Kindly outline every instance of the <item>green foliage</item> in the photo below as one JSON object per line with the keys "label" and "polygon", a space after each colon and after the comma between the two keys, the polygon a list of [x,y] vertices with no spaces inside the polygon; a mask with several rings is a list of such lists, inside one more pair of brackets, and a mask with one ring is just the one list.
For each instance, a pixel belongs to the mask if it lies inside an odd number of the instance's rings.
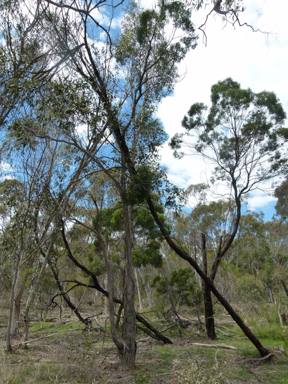
{"label": "green foliage", "polygon": [[[86,255],[90,263],[89,264],[89,269],[94,275],[99,276],[103,274],[106,270],[104,262],[100,259],[101,258],[92,251],[94,250],[90,250]],[[86,276],[86,274],[83,275]]]}
{"label": "green foliage", "polygon": [[25,193],[24,188],[25,188],[23,183],[16,179],[6,179],[0,183],[0,195],[1,205],[11,207],[15,207],[23,202],[24,194]]}
{"label": "green foliage", "polygon": [[279,131],[286,117],[285,111],[274,93],[265,91],[258,93],[254,93],[249,89],[242,89],[239,84],[228,77],[225,81],[220,81],[211,87],[211,97],[212,105],[206,117],[203,112],[208,108],[201,103],[193,104],[181,123],[186,130],[186,134],[177,134],[172,139],[170,145],[178,156],[184,155],[179,151],[187,136],[196,133],[197,142],[191,146],[193,151],[200,154],[215,165],[214,173],[217,180],[225,181],[233,187],[235,195],[239,198],[244,194],[255,188],[261,183],[278,175],[287,161],[280,151]]}
{"label": "green foliage", "polygon": [[[144,85],[149,87],[149,97],[145,101],[145,110],[155,110],[155,102],[160,100],[164,96],[171,92],[178,76],[177,69],[175,64],[180,62],[189,50],[195,48],[197,39],[191,19],[191,10],[179,1],[173,1],[168,3],[163,3],[160,7],[150,10],[140,8],[135,2],[131,2],[127,8],[126,14],[122,22],[122,32],[116,42],[116,49],[115,54],[117,62],[122,66],[133,68],[133,79],[138,81],[149,68],[149,84]],[[171,41],[170,36],[166,33],[165,27],[170,24],[177,31],[179,37]]]}
{"label": "green foliage", "polygon": [[146,166],[139,166],[137,169],[137,173],[131,176],[131,180],[124,198],[126,202],[132,205],[137,204],[143,203],[149,195],[153,189],[153,185],[157,183],[158,181],[157,175],[153,172]]}
{"label": "green foliage", "polygon": [[236,282],[235,293],[235,299],[242,301],[244,303],[248,303],[253,306],[254,305],[258,303],[263,299],[264,293],[264,287],[262,282],[258,279],[251,275],[243,275],[242,277],[238,278]]}
{"label": "green foliage", "polygon": [[201,298],[201,293],[199,290],[196,294],[196,283],[193,272],[190,268],[181,268],[172,272],[169,278],[158,275],[153,279],[151,286],[155,288],[157,293],[160,295],[171,294],[174,300],[180,305],[185,305],[191,307],[197,305]]}
{"label": "green foliage", "polygon": [[139,21],[140,21],[139,26],[137,29],[137,40],[140,44],[144,44],[145,41],[149,36],[153,30],[153,25],[155,21],[155,18],[157,21],[157,14],[155,10],[144,10],[140,15]]}
{"label": "green foliage", "polygon": [[[135,226],[134,227],[136,237],[138,240],[133,251],[133,262],[134,266],[139,267],[142,265],[145,266],[149,264],[157,268],[162,267],[163,262],[163,258],[162,253],[160,250],[161,244],[163,240],[162,235],[152,216],[150,212],[146,206],[140,206],[134,208],[133,214]],[[156,196],[153,197],[154,205],[157,212],[165,226],[165,219],[163,206],[158,202]]]}
{"label": "green foliage", "polygon": [[30,134],[28,128],[35,127],[36,125],[35,121],[29,117],[25,117],[21,119],[16,118],[14,121],[9,124],[9,135],[8,137],[14,140],[16,149],[23,151],[26,147],[34,150],[37,144],[37,140],[34,136]]}
{"label": "green foliage", "polygon": [[132,254],[133,258],[133,265],[136,267],[140,267],[141,265],[146,266],[149,264],[155,267],[156,268],[161,268],[163,263],[163,259],[162,254],[160,251],[161,243],[154,240],[148,242],[145,246],[145,247],[134,250],[133,250]]}
{"label": "green foliage", "polygon": [[[143,205],[137,205],[135,204],[133,208],[132,215],[134,234],[137,239],[134,243],[133,255],[133,263],[135,267],[151,265],[157,268],[161,268],[163,261],[163,257],[160,249],[163,239],[160,231],[147,207]],[[121,241],[119,246],[119,238],[118,241],[118,246],[116,245],[118,236],[115,237],[115,232],[118,233],[124,231],[123,218],[123,211],[121,203],[117,202],[113,207],[102,209],[93,220],[93,225],[95,229],[100,225],[101,231],[104,236],[110,245],[114,244],[115,251],[109,258],[118,265],[120,265],[120,253],[123,251]],[[99,240],[96,239],[91,249],[87,255],[91,263],[97,253],[101,252],[99,244]],[[157,197],[154,195],[155,208],[161,219],[165,224],[165,219],[163,206],[157,201]]]}
{"label": "green foliage", "polygon": [[288,216],[288,180],[286,180],[282,182],[280,186],[278,186],[275,190],[274,195],[277,199],[277,202],[275,207],[277,214],[277,215],[281,216],[281,220],[286,220]]}
{"label": "green foliage", "polygon": [[213,238],[214,237],[220,234],[222,230],[226,230],[232,225],[234,221],[235,205],[233,202],[228,202],[221,200],[217,201],[213,201],[208,204],[204,204],[200,203],[195,206],[190,215],[192,221],[196,223],[198,227],[201,232],[209,234],[213,234]]}

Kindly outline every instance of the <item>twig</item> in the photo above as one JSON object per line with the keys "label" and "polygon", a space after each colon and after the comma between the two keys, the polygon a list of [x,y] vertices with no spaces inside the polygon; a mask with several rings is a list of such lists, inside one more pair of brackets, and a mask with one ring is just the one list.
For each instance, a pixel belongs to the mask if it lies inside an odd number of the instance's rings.
{"label": "twig", "polygon": [[152,339],[150,337],[146,337],[148,338],[141,339],[137,341],[137,343],[142,342],[146,342]]}
{"label": "twig", "polygon": [[174,326],[178,326],[175,324],[173,325],[172,325],[167,328],[164,328],[166,329],[159,331],[162,333],[170,329],[176,327]]}
{"label": "twig", "polygon": [[195,343],[191,343],[189,344],[202,347],[213,348],[221,348],[235,350],[240,350],[237,348],[232,346],[221,344],[211,344]]}
{"label": "twig", "polygon": [[222,325],[219,325],[220,327],[225,329],[228,330],[228,331],[239,335],[240,333],[230,329]]}
{"label": "twig", "polygon": [[215,354],[215,361],[216,371],[218,374],[219,366],[217,356],[217,354],[219,350],[218,348]]}
{"label": "twig", "polygon": [[266,356],[261,358],[247,359],[244,360],[239,363],[245,364],[249,363],[260,362],[270,359],[273,355],[273,353],[271,353]]}
{"label": "twig", "polygon": [[225,336],[230,337],[232,337],[232,335],[227,333],[223,331],[219,328],[216,327],[214,328]]}
{"label": "twig", "polygon": [[[83,330],[83,328],[76,328],[74,329],[66,330],[59,332],[49,334],[38,338],[29,340],[24,343],[25,345],[29,344],[35,341],[37,341],[41,339],[50,337],[64,333],[79,330]],[[13,345],[13,349],[15,347],[21,346],[23,343],[21,342],[19,344]]]}

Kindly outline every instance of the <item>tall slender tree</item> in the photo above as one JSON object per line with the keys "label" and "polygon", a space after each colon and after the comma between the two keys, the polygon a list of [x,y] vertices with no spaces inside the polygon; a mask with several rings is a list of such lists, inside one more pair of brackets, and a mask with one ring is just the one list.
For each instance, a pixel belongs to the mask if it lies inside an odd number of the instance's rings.
{"label": "tall slender tree", "polygon": [[[200,155],[215,166],[213,181],[217,180],[226,184],[229,194],[228,199],[234,201],[235,207],[235,218],[231,229],[228,234],[224,233],[220,238],[215,260],[211,269],[210,278],[213,283],[222,258],[230,247],[237,233],[241,216],[241,200],[244,195],[257,188],[281,173],[283,165],[286,161],[281,152],[278,132],[284,122],[286,115],[279,101],[274,93],[265,91],[258,93],[254,93],[249,89],[241,89],[240,84],[229,78],[212,86],[211,91],[211,99],[212,105],[206,117],[203,113],[208,109],[201,103],[193,104],[181,123],[187,132],[183,134],[176,134],[172,139],[170,144],[175,150],[174,154],[179,157],[184,156],[184,152],[179,152],[180,148],[186,147],[190,151]],[[210,291],[207,287],[207,310],[209,314],[206,323],[208,337],[215,338],[212,303]],[[203,254],[205,258],[205,240],[203,236]]]}

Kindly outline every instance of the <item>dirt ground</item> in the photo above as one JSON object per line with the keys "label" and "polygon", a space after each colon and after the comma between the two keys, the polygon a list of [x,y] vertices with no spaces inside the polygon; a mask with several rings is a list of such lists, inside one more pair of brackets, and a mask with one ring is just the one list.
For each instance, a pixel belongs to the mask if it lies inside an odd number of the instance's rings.
{"label": "dirt ground", "polygon": [[[221,347],[212,347],[212,341],[209,348],[194,345],[194,343],[210,344],[203,334],[195,329],[187,330],[181,339],[176,331],[169,336],[173,341],[173,345],[167,345],[149,338],[142,334],[138,335],[137,364],[134,371],[126,371],[121,364],[115,347],[111,341],[109,331],[105,332],[95,325],[90,332],[83,330],[84,326],[78,323],[73,322],[59,325],[53,324],[38,330],[31,330],[31,337],[28,346],[24,349],[20,337],[13,337],[13,353],[5,353],[5,332],[1,327],[0,342],[1,355],[0,370],[0,384],[44,384],[48,383],[63,384],[142,383],[160,384],[177,383],[201,383],[205,384],[214,383],[246,383],[288,383],[288,367],[286,353],[280,348],[273,348],[273,358],[268,361],[254,360],[258,355],[248,343],[249,348],[241,346],[234,350],[225,349]],[[233,345],[233,341],[219,338],[214,344]],[[237,341],[242,343],[247,341]]]}

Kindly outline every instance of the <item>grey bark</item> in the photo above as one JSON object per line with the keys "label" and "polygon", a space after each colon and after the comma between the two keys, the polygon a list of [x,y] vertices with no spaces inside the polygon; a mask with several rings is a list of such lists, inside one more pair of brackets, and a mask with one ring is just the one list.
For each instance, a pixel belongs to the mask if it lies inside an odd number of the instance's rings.
{"label": "grey bark", "polygon": [[19,270],[20,261],[21,257],[19,256],[18,255],[16,262],[14,275],[11,292],[10,300],[9,315],[7,328],[6,343],[6,349],[9,353],[10,352],[12,351],[11,340],[11,328],[12,324],[13,308],[14,304],[15,288],[18,276]]}
{"label": "grey bark", "polygon": [[124,317],[122,327],[122,337],[124,346],[123,351],[122,360],[125,366],[133,368],[135,364],[137,346],[136,343],[136,315],[134,306],[135,298],[135,286],[133,276],[132,244],[133,239],[132,226],[132,207],[123,203],[123,213],[125,232],[125,256],[124,279],[123,299],[124,313]]}
{"label": "grey bark", "polygon": [[138,278],[137,272],[137,268],[134,268],[135,278],[137,290],[138,295],[139,307],[140,312],[142,312],[143,308],[142,310],[142,304],[141,295],[139,283]]}
{"label": "grey bark", "polygon": [[145,292],[147,296],[148,300],[149,309],[152,309],[153,305],[153,302],[151,296],[150,288],[149,283],[147,283],[145,278],[143,265],[142,264],[139,270],[140,275],[144,286]]}
{"label": "grey bark", "polygon": [[36,294],[38,290],[40,282],[47,266],[47,264],[51,255],[53,249],[54,243],[56,236],[56,230],[54,230],[51,236],[50,243],[48,249],[46,253],[39,272],[29,293],[26,303],[24,317],[25,330],[24,333],[24,343],[28,341],[29,335],[29,311],[34,300]]}

